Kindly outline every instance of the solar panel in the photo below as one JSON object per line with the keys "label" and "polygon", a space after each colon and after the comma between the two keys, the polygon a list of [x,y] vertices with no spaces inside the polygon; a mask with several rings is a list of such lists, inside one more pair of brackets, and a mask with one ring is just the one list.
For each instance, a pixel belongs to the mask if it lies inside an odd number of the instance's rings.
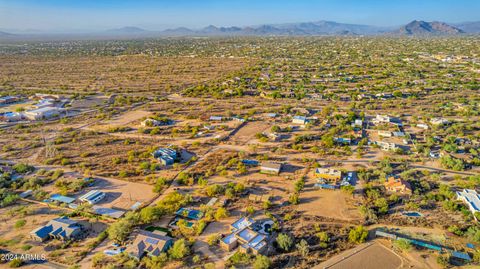
{"label": "solar panel", "polygon": [[145,240],[147,243],[155,245],[158,244],[159,240],[151,238],[146,238],[146,240]]}

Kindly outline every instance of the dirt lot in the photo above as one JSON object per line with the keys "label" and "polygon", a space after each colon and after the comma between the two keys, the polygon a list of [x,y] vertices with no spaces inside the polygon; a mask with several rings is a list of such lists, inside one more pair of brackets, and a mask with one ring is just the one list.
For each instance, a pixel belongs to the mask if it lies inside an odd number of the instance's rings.
{"label": "dirt lot", "polygon": [[[152,190],[154,186],[140,183],[125,181],[112,178],[103,178],[95,177],[95,181],[94,186],[85,188],[77,193],[68,195],[68,196],[78,198],[83,195],[92,190],[98,190],[106,193],[106,198],[100,201],[97,205],[104,207],[112,207],[127,210],[137,202],[141,202],[141,203],[149,201],[156,195]],[[52,184],[44,187],[44,190],[53,194],[58,192],[54,185]],[[80,177],[79,174],[74,173],[75,177]]]}
{"label": "dirt lot", "polygon": [[103,127],[123,127],[135,121],[137,121],[141,119],[150,115],[151,115],[151,112],[146,111],[142,110],[132,110],[134,111],[129,111],[125,113],[118,116],[117,116],[101,125]]}
{"label": "dirt lot", "polygon": [[325,268],[332,269],[348,269],[352,268],[365,269],[394,269],[401,268],[403,263],[400,257],[382,245],[377,243],[361,245],[353,249],[347,251],[315,267],[317,269]]}
{"label": "dirt lot", "polygon": [[14,112],[18,109],[20,109],[29,110],[34,108],[33,105],[36,102],[32,101],[28,100],[29,101],[25,101],[7,105],[0,105],[0,113],[9,112]]}
{"label": "dirt lot", "polygon": [[91,190],[99,190],[106,193],[106,198],[99,203],[98,204],[99,206],[117,208],[127,210],[134,204],[137,202],[146,202],[153,198],[155,194],[152,190],[153,186],[145,184],[140,183],[130,182],[119,180],[111,178],[101,178],[96,180],[95,184],[93,187],[85,189],[79,194],[79,196],[84,194]]}
{"label": "dirt lot", "polygon": [[305,192],[304,190],[300,196],[301,210],[310,215],[319,216],[342,220],[352,221],[361,219],[361,216],[355,204],[355,200],[349,195],[339,190],[327,190],[315,189],[312,182],[306,184]]}
{"label": "dirt lot", "polygon": [[259,121],[255,121],[257,122],[249,122],[247,123],[234,134],[229,140],[235,143],[244,144],[250,140],[254,138],[257,133],[260,133],[266,130],[270,127],[270,123]]}

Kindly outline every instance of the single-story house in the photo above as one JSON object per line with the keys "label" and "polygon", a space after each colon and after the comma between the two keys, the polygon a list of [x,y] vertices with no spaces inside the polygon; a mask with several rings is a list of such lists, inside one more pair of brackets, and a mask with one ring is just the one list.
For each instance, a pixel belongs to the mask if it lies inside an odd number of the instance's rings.
{"label": "single-story house", "polygon": [[5,97],[0,97],[0,104],[11,104],[19,101],[20,99],[19,97],[13,96],[3,96]]}
{"label": "single-story house", "polygon": [[391,117],[387,115],[379,115],[377,114],[374,120],[374,122],[383,123],[390,123],[391,119]]}
{"label": "single-story house", "polygon": [[231,234],[226,235],[225,237],[220,240],[220,246],[227,251],[230,251],[234,249],[238,246],[240,247],[239,251],[247,253],[250,252],[256,255],[260,254],[266,249],[267,243],[267,236],[254,231],[251,227],[255,221],[247,217],[243,217],[231,224]]}
{"label": "single-story house", "polygon": [[18,121],[22,119],[23,119],[23,114],[18,112],[7,112],[1,115],[0,116],[1,119],[7,122],[13,122]]}
{"label": "single-story house", "polygon": [[450,121],[446,119],[442,118],[432,118],[430,121],[431,124],[436,125],[446,125],[450,123]]}
{"label": "single-story house", "polygon": [[208,119],[211,121],[222,121],[223,119],[223,117],[219,116],[212,116]]}
{"label": "single-story house", "polygon": [[282,164],[280,163],[264,162],[263,164],[262,162],[260,169],[261,169],[261,173],[272,174],[277,175],[281,172]]}
{"label": "single-story house", "polygon": [[154,119],[148,118],[141,122],[141,126],[144,127],[152,127],[163,126],[172,124],[172,121],[170,120],[161,121]]}
{"label": "single-story house", "polygon": [[92,208],[95,213],[96,214],[105,216],[116,219],[120,218],[126,213],[125,211],[111,208],[102,207],[95,205]]}
{"label": "single-story house", "polygon": [[357,126],[362,127],[363,125],[363,121],[360,119],[355,119],[354,123],[352,124],[354,127]]}
{"label": "single-story house", "polygon": [[158,256],[162,253],[167,251],[173,244],[173,238],[153,232],[141,230],[131,245],[129,245],[126,251],[130,256],[137,259],[141,259],[145,255],[154,256]]}
{"label": "single-story house", "polygon": [[66,217],[63,217],[54,219],[49,222],[44,226],[38,228],[30,232],[30,238],[33,240],[42,242],[51,239],[58,239],[64,241],[77,238],[83,231],[83,227],[77,222]]}
{"label": "single-story house", "polygon": [[243,164],[251,166],[256,166],[260,163],[256,160],[244,159],[242,161]]}
{"label": "single-story house", "polygon": [[337,181],[341,180],[342,174],[343,173],[339,170],[328,168],[316,168],[315,172],[315,176],[316,176],[322,179],[333,181]]}
{"label": "single-story house", "polygon": [[98,190],[92,190],[87,193],[79,198],[80,201],[85,202],[86,202],[92,205],[97,203],[106,197],[106,195],[105,193]]}
{"label": "single-story house", "polygon": [[236,234],[232,233],[225,236],[225,237],[220,240],[220,247],[225,250],[227,251],[231,251],[237,247],[238,245],[238,240],[235,235]]}
{"label": "single-story house", "polygon": [[43,107],[41,108],[24,112],[25,117],[30,120],[36,120],[49,119],[54,118],[59,116],[63,113],[63,109],[55,107]]}
{"label": "single-story house", "polygon": [[70,197],[61,195],[59,194],[52,194],[49,199],[55,201],[68,204],[73,203],[75,200],[75,198]]}
{"label": "single-story house", "polygon": [[259,202],[266,202],[270,201],[270,196],[268,195],[264,195],[250,194],[248,198],[250,201]]}
{"label": "single-story house", "polygon": [[382,150],[387,151],[392,150],[396,150],[398,147],[395,143],[391,142],[377,141],[375,141],[374,144],[379,145]]}
{"label": "single-story house", "polygon": [[172,165],[177,158],[178,156],[176,150],[169,148],[159,148],[154,152],[152,153],[153,157],[160,161],[163,165]]}
{"label": "single-story house", "polygon": [[304,116],[294,116],[292,119],[292,123],[296,124],[300,124],[304,125],[304,124],[308,123],[308,121],[306,117]]}
{"label": "single-story house", "polygon": [[230,227],[231,232],[235,232],[243,229],[247,227],[249,227],[254,223],[253,219],[249,218],[244,216],[245,217],[242,217],[231,224]]}
{"label": "single-story house", "polygon": [[426,124],[417,124],[416,127],[426,130],[430,129],[428,128],[430,127]]}
{"label": "single-story house", "polygon": [[384,137],[392,137],[392,132],[388,131],[379,130],[378,133],[379,136]]}
{"label": "single-story house", "polygon": [[281,135],[277,133],[265,133],[265,134],[269,139],[271,141],[276,142],[280,141],[281,137]]}
{"label": "single-story house", "polygon": [[476,190],[470,189],[465,189],[462,191],[456,191],[457,199],[463,201],[468,207],[470,211],[474,214],[477,212],[480,212],[480,196],[477,192]]}
{"label": "single-story house", "polygon": [[334,142],[341,145],[349,145],[353,142],[352,141],[350,138],[338,137],[334,137]]}

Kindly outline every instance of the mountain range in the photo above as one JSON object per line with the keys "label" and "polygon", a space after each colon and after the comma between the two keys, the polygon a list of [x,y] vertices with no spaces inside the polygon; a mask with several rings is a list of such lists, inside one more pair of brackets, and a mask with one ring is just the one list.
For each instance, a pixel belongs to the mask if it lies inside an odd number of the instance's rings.
{"label": "mountain range", "polygon": [[13,36],[13,34],[1,31],[0,32],[0,37],[5,36]]}
{"label": "mountain range", "polygon": [[[480,34],[480,21],[476,22],[468,22],[456,24],[449,24],[437,21],[429,22],[419,20],[415,20],[405,25],[393,27],[386,27],[366,25],[340,23],[331,21],[324,21],[278,24],[267,24],[255,26],[239,27],[235,26],[227,27],[219,27],[211,25],[200,29],[191,29],[182,27],[160,31],[150,31],[137,27],[129,26],[100,32],[83,34],[86,37],[102,37],[106,38],[121,37],[151,37],[174,36],[314,36],[327,35],[334,36],[357,35],[383,35],[406,36],[450,35],[467,34]],[[21,34],[12,35],[6,32],[0,32],[0,37],[21,36],[26,36]],[[70,34],[70,36],[76,35],[77,36],[82,34]]]}

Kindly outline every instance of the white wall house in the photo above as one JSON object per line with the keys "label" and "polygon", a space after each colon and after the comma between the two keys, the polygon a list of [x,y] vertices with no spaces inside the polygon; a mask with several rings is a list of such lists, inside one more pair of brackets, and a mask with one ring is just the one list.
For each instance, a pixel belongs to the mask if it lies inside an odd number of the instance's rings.
{"label": "white wall house", "polygon": [[42,108],[41,108],[24,112],[25,117],[30,120],[36,120],[49,119],[60,116],[63,111],[63,109],[55,107],[44,107]]}
{"label": "white wall house", "polygon": [[468,207],[470,211],[474,214],[477,212],[480,212],[480,196],[477,192],[476,190],[468,189],[464,189],[464,190],[460,192],[456,191],[457,199],[463,201]]}

